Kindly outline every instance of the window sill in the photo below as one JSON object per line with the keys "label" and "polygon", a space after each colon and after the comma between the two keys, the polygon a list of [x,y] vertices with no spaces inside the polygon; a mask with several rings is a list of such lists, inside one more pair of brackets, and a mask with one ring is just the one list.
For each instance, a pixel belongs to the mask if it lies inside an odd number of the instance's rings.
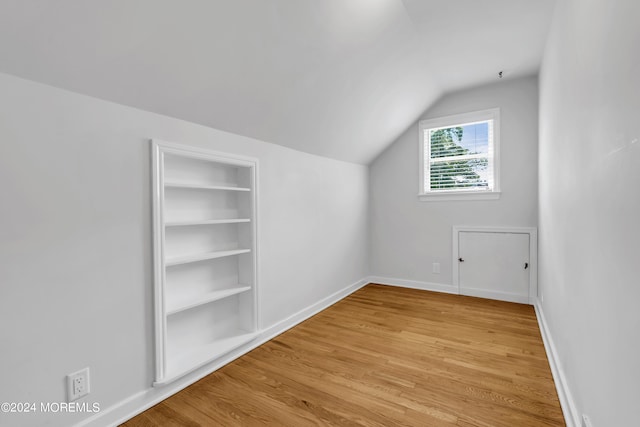
{"label": "window sill", "polygon": [[471,191],[467,192],[438,192],[418,194],[419,201],[459,201],[482,200],[495,200],[499,199],[501,192],[499,191]]}

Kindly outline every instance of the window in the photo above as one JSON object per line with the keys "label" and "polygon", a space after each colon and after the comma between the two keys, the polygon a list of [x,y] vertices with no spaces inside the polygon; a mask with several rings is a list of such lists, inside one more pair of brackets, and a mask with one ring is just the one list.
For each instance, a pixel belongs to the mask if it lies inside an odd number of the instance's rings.
{"label": "window", "polygon": [[434,119],[424,120],[419,122],[420,142],[420,192],[419,196],[421,200],[452,200],[497,199],[500,193],[499,176],[499,133],[500,129],[499,108]]}

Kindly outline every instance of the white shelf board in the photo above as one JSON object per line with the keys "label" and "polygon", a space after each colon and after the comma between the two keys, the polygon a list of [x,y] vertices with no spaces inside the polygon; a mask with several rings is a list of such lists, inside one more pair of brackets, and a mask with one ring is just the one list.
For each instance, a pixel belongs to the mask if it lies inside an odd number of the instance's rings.
{"label": "white shelf board", "polygon": [[223,186],[219,185],[206,185],[185,183],[169,182],[165,182],[164,186],[167,188],[179,188],[188,189],[211,190],[234,191],[247,192],[252,190],[246,187]]}
{"label": "white shelf board", "polygon": [[174,221],[166,222],[165,226],[169,227],[176,226],[205,225],[224,224],[243,223],[247,223],[251,221],[249,218],[241,218],[237,219],[227,219],[205,220],[196,220],[178,221]]}
{"label": "white shelf board", "polygon": [[160,381],[154,382],[154,386],[164,385],[173,381],[178,378],[203,366],[208,363],[253,340],[258,336],[257,332],[238,331],[235,335],[219,339],[207,344],[195,347],[188,351],[183,352],[174,358],[169,357],[167,371],[165,377]]}
{"label": "white shelf board", "polygon": [[165,266],[171,266],[195,262],[206,260],[247,253],[252,251],[249,249],[239,249],[235,250],[219,251],[213,252],[190,255],[178,256],[165,259]]}
{"label": "white shelf board", "polygon": [[196,307],[234,295],[250,290],[251,286],[244,286],[238,287],[214,291],[201,295],[197,297],[171,303],[168,303],[166,310],[167,315],[171,315]]}

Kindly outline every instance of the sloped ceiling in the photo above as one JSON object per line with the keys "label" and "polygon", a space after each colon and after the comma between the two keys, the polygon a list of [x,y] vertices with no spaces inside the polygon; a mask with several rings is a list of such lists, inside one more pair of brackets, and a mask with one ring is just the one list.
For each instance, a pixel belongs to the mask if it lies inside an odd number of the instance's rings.
{"label": "sloped ceiling", "polygon": [[501,69],[507,78],[537,73],[555,0],[107,0],[1,0],[0,5],[0,71],[96,97],[336,159],[367,164],[413,122],[441,93],[494,80]]}

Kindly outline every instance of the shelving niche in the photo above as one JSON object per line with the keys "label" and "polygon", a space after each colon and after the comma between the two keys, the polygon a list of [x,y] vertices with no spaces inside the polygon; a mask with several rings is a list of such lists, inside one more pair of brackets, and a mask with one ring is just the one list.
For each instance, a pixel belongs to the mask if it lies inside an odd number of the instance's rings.
{"label": "shelving niche", "polygon": [[156,354],[156,385],[166,384],[214,360],[252,340],[257,336],[256,251],[256,186],[257,164],[256,160],[153,140],[154,231]]}

